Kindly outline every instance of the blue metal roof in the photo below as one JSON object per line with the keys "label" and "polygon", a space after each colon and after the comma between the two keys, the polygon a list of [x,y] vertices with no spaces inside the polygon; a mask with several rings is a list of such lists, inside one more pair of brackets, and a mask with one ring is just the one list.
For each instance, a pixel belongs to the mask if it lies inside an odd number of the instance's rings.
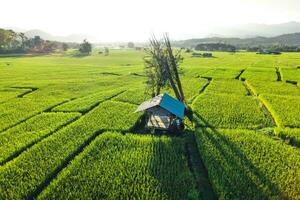
{"label": "blue metal roof", "polygon": [[165,93],[164,93],[159,105],[163,108],[167,110],[178,117],[182,119],[184,118],[184,112],[185,108],[184,104],[176,99]]}

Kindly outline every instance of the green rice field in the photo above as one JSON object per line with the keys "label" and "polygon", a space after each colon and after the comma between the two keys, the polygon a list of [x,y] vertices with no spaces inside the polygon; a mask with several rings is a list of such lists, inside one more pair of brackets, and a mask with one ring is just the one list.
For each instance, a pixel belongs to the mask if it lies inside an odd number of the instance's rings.
{"label": "green rice field", "polygon": [[[143,59],[145,55],[143,51],[123,49],[111,49],[108,57],[96,52],[89,56],[75,57],[71,51],[49,55],[22,55],[0,56],[0,200],[33,199],[172,199],[176,200],[213,199],[281,199],[300,200],[300,68],[300,53],[284,53],[280,55],[258,55],[254,53],[240,52],[235,53],[213,52],[214,58],[193,57],[186,52],[181,67],[181,77],[187,105],[192,111],[192,118],[185,118],[185,129],[182,135],[141,133],[136,131],[144,113],[134,113],[140,103],[151,98],[145,92],[145,80]],[[174,95],[170,89],[165,89],[169,94]]]}

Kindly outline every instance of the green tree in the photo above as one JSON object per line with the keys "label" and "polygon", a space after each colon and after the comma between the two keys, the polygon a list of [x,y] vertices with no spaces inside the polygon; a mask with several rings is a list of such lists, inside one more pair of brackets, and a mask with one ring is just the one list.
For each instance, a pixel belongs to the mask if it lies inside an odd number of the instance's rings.
{"label": "green tree", "polygon": [[110,48],[106,47],[104,49],[104,55],[107,56],[109,55],[109,49]]}
{"label": "green tree", "polygon": [[171,45],[170,40],[166,33],[161,41],[157,40],[154,35],[150,40],[150,46],[146,50],[147,55],[144,59],[145,65],[145,71],[147,78],[146,85],[147,83],[147,90],[153,97],[159,94],[162,88],[166,87],[170,87],[172,88],[177,99],[183,102],[185,100],[179,74],[179,65],[181,61],[182,63],[183,58],[181,54],[181,50],[174,50]]}
{"label": "green tree", "polygon": [[3,51],[12,51],[19,48],[18,34],[11,30],[0,29],[0,50]]}
{"label": "green tree", "polygon": [[57,48],[55,43],[51,41],[45,40],[47,41],[44,41],[40,50],[40,52],[45,53],[50,53],[52,52]]}
{"label": "green tree", "polygon": [[80,44],[79,49],[80,53],[86,54],[90,54],[92,50],[92,46],[91,43],[89,43],[86,39],[83,41],[84,42]]}
{"label": "green tree", "polygon": [[24,33],[19,33],[18,36],[20,37],[21,41],[21,47],[24,51],[26,47],[26,42],[28,39]]}
{"label": "green tree", "polygon": [[63,51],[67,51],[69,47],[68,44],[64,43],[62,45],[62,49]]}
{"label": "green tree", "polygon": [[39,49],[41,48],[43,42],[43,38],[42,40],[40,36],[34,36],[33,41],[34,48]]}
{"label": "green tree", "polygon": [[134,48],[135,46],[133,42],[129,42],[127,46],[129,47],[127,48]]}

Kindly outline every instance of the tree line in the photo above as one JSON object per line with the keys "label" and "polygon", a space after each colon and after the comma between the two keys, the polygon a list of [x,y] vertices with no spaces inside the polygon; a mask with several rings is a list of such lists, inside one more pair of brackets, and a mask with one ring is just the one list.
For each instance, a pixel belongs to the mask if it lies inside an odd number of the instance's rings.
{"label": "tree line", "polygon": [[202,44],[198,44],[195,46],[195,50],[204,51],[223,51],[234,52],[236,51],[236,47],[235,46],[223,43],[200,43]]}
{"label": "tree line", "polygon": [[300,46],[296,46],[280,45],[272,45],[274,46],[264,47],[265,46],[250,47],[246,48],[247,51],[252,52],[259,52],[263,50],[266,50],[276,52],[300,52]]}
{"label": "tree line", "polygon": [[234,52],[238,50],[245,50],[251,52],[271,51],[272,52],[300,52],[300,46],[292,46],[279,44],[269,45],[261,45],[255,46],[241,47],[223,43],[200,43],[195,46],[195,50],[204,51],[219,51],[230,52]]}
{"label": "tree line", "polygon": [[35,36],[31,38],[27,37],[24,33],[19,33],[15,32],[12,30],[0,29],[0,54],[19,53],[49,53],[53,52],[57,50],[65,51],[69,48],[79,48],[79,44],[75,43],[66,43],[55,41],[44,40],[39,36]]}

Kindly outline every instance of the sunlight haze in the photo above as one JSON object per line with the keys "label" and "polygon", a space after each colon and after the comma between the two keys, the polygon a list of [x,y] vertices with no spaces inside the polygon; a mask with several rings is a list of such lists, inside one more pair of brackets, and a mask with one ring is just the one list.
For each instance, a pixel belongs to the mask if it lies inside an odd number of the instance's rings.
{"label": "sunlight haze", "polygon": [[214,27],[227,26],[232,26],[240,24],[256,23],[261,24],[274,24],[292,21],[300,21],[300,0],[262,0],[258,1],[248,0],[229,0],[225,1],[221,0],[187,0],[183,1],[177,0],[130,0],[126,1],[116,0],[87,0],[83,1],[75,0],[71,1],[53,0],[42,0],[44,1],[33,0],[23,1],[11,0],[1,2],[0,23],[0,27],[15,27],[26,30],[31,29],[39,29],[55,35],[84,34],[92,36],[98,41],[146,41],[151,33],[157,33],[168,32],[175,39],[183,39],[195,37],[202,37],[213,33]]}

